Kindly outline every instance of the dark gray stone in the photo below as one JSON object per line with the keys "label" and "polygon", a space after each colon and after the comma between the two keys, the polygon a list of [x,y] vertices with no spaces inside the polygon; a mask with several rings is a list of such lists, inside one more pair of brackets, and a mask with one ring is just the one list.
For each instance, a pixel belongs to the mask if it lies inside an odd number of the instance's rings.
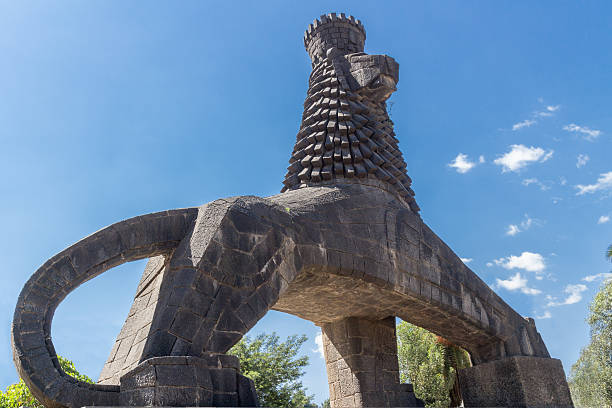
{"label": "dark gray stone", "polygon": [[465,407],[500,406],[527,407],[572,407],[573,405],[561,362],[557,359],[521,356],[517,356],[486,363],[460,370],[458,376]]}

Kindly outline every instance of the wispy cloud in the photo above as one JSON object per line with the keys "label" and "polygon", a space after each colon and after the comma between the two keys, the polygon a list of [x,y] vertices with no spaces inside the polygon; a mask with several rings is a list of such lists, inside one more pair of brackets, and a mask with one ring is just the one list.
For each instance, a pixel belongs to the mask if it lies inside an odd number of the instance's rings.
{"label": "wispy cloud", "polygon": [[598,274],[585,276],[585,277],[580,280],[587,282],[592,282],[598,280],[607,280],[612,279],[612,273],[607,273],[603,272]]}
{"label": "wispy cloud", "polygon": [[534,113],[534,116],[541,117],[548,117],[553,116],[554,112],[558,110],[560,107],[560,105],[549,105],[548,107],[547,105],[543,111],[538,111]]}
{"label": "wispy cloud", "polygon": [[542,191],[546,191],[550,189],[550,187],[545,184],[537,179],[538,178],[527,178],[529,179],[525,179],[522,181],[522,185],[527,186],[531,184],[537,185]]}
{"label": "wispy cloud", "polygon": [[[536,124],[539,122],[535,119],[548,117],[553,116],[556,111],[560,108],[560,105],[548,105],[542,110],[535,111],[531,114],[533,119],[526,119],[520,122],[516,123],[512,126],[512,131],[516,131]],[[542,103],[539,99],[538,102]]]}
{"label": "wispy cloud", "polygon": [[536,295],[541,293],[541,290],[533,288],[527,287],[527,279],[521,276],[520,272],[517,272],[516,274],[505,280],[500,279],[496,279],[496,286],[511,291],[519,291],[522,293],[530,295]]}
{"label": "wispy cloud", "polygon": [[552,317],[552,314],[547,310],[541,315],[536,315],[536,318],[539,319],[548,319]]}
{"label": "wispy cloud", "polygon": [[447,165],[452,168],[455,168],[457,172],[462,174],[466,173],[476,166],[476,162],[470,161],[467,155],[462,153],[459,153],[454,160]]}
{"label": "wispy cloud", "polygon": [[540,254],[525,251],[519,256],[512,255],[508,257],[504,257],[494,260],[495,264],[509,270],[514,269],[522,269],[526,271],[540,273],[545,270],[546,266],[544,257]]}
{"label": "wispy cloud", "polygon": [[324,348],[323,344],[322,333],[318,333],[315,337],[315,341],[317,348],[312,350],[314,352],[319,354],[321,358],[324,358]]}
{"label": "wispy cloud", "polygon": [[576,167],[579,168],[585,166],[590,159],[590,157],[586,154],[580,154],[577,156],[577,160]]}
{"label": "wispy cloud", "polygon": [[607,190],[612,189],[612,171],[600,174],[599,178],[598,178],[596,183],[587,185],[580,184],[575,186],[579,191],[575,195],[582,195],[588,193],[593,193],[600,190]]}
{"label": "wispy cloud", "polygon": [[564,290],[567,296],[563,301],[556,301],[551,298],[551,301],[546,305],[549,307],[553,307],[578,303],[582,298],[582,293],[588,289],[586,285],[582,284],[568,284]]}
{"label": "wispy cloud", "polygon": [[553,149],[547,152],[543,149],[539,147],[527,147],[521,144],[519,145],[510,145],[510,151],[498,158],[494,160],[494,164],[502,166],[502,172],[513,171],[515,172],[531,163],[538,162],[544,162],[551,158],[553,154]]}
{"label": "wispy cloud", "polygon": [[525,214],[525,217],[523,221],[521,221],[520,226],[516,224],[510,224],[507,229],[506,234],[510,236],[514,236],[521,232],[528,230],[534,223],[535,219],[531,218],[528,214]]}
{"label": "wispy cloud", "polygon": [[466,264],[470,263],[473,259],[474,258],[460,258],[462,262]]}
{"label": "wispy cloud", "polygon": [[602,224],[606,223],[610,221],[610,216],[604,215],[603,215],[599,217],[597,224]]}
{"label": "wispy cloud", "polygon": [[526,119],[513,125],[512,128],[513,131],[516,131],[521,129],[525,127],[529,127],[537,123],[535,120]]}
{"label": "wispy cloud", "polygon": [[506,235],[513,236],[514,236],[521,232],[521,231],[518,226],[514,224],[510,224],[506,232]]}
{"label": "wispy cloud", "polygon": [[589,141],[593,141],[599,137],[602,133],[602,131],[594,129],[591,129],[585,126],[580,126],[576,124],[572,123],[563,127],[563,130],[570,132],[580,133],[584,139]]}

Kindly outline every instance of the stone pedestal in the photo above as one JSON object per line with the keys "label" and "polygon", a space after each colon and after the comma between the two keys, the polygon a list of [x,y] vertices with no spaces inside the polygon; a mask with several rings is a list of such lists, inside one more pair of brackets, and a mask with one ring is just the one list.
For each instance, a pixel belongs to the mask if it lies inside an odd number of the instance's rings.
{"label": "stone pedestal", "polygon": [[569,389],[561,362],[557,359],[521,356],[517,356],[491,362],[460,370],[458,374],[463,401],[466,407],[498,407],[502,406],[523,407],[573,407]]}
{"label": "stone pedestal", "polygon": [[391,317],[381,320],[373,320],[351,317],[332,323],[322,325],[323,340],[330,392],[330,404],[332,408],[348,407],[404,407],[423,406],[420,400],[415,399],[411,384],[400,384],[395,325],[395,318]]}
{"label": "stone pedestal", "polygon": [[120,378],[120,404],[126,406],[159,406],[188,407],[206,406],[227,407],[246,406],[250,407],[257,406],[257,399],[253,381],[239,373],[239,360],[234,356],[218,354],[209,354],[203,358],[187,357],[157,357],[146,360]]}

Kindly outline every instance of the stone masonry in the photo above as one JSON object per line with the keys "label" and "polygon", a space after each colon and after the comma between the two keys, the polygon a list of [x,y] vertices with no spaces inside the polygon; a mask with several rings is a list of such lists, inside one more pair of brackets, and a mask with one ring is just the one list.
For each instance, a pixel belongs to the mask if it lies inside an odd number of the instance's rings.
{"label": "stone masonry", "polygon": [[[422,220],[385,103],[399,81],[399,65],[389,56],[364,54],[365,29],[355,18],[331,14],[314,21],[303,40],[313,62],[301,125],[280,195],[264,198],[249,196],[220,199],[198,207],[145,215],[119,222],[90,235],[51,258],[35,272],[20,293],[12,325],[13,356],[20,376],[46,407],[127,406],[256,406],[254,382],[240,374],[239,363],[226,352],[272,308],[313,321],[322,328],[332,407],[365,406],[419,406],[410,385],[399,383],[394,318],[398,317],[432,331],[469,351],[474,366],[459,373],[465,406],[573,406],[560,362],[551,358],[532,320],[519,315],[470,270]],[[61,301],[82,283],[122,263],[143,258],[149,259],[136,293],[135,300],[96,385],[79,382],[63,372],[58,362],[51,337],[52,314]]]}
{"label": "stone masonry", "polygon": [[411,385],[399,383],[399,369],[396,349],[397,345],[395,319],[391,317],[375,321],[354,317],[351,317],[322,325],[323,341],[330,392],[330,403],[336,407],[377,406],[422,406],[414,396]]}

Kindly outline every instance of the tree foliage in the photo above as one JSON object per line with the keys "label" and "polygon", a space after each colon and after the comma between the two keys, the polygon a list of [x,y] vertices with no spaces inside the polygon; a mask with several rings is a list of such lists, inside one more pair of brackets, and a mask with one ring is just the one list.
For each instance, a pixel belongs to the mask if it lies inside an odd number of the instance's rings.
{"label": "tree foliage", "polygon": [[[460,401],[456,400],[457,393],[456,384],[456,370],[470,366],[469,355],[459,347],[455,346],[426,330],[406,322],[401,322],[397,326],[398,350],[398,359],[400,370],[400,381],[414,384],[415,395],[426,403],[426,407],[448,407],[452,405],[458,405]],[[455,398],[451,398],[454,394]]]}
{"label": "tree foliage", "polygon": [[[42,404],[34,397],[22,379],[20,379],[18,383],[8,386],[5,392],[0,391],[0,408],[17,408],[21,407],[38,408],[44,408]],[[73,362],[58,355],[58,359],[63,370],[67,374],[81,381],[89,383],[94,383],[91,379],[85,375],[80,374],[76,369]]]}
{"label": "tree foliage", "polygon": [[248,336],[244,338],[232,348],[229,353],[239,357],[242,374],[254,380],[260,406],[300,408],[316,407],[313,402],[313,396],[306,395],[306,390],[299,379],[304,373],[303,368],[308,365],[308,356],[297,356],[303,343],[307,340],[307,336],[289,336],[285,342],[280,342],[280,337],[273,333],[269,334],[261,334],[251,340]]}
{"label": "tree foliage", "polygon": [[591,341],[581,352],[579,359],[572,367],[569,384],[574,402],[579,406],[596,407],[612,407],[612,280],[607,280],[596,295],[590,305],[590,311],[587,320],[591,329]]}

